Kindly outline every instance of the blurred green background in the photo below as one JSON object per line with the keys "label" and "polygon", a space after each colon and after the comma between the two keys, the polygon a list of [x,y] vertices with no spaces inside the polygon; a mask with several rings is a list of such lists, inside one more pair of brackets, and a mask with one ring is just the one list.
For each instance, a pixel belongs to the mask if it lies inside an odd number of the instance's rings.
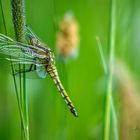
{"label": "blurred green background", "polygon": [[[29,112],[30,134],[30,140],[99,140],[103,139],[104,119],[106,84],[107,83],[100,56],[96,40],[96,36],[99,36],[107,59],[109,53],[108,49],[109,19],[109,0],[33,0],[25,0],[26,17],[27,23],[33,30],[56,54],[56,50],[55,46],[56,42],[56,30],[54,27],[54,20],[57,25],[67,11],[72,11],[79,25],[80,31],[80,39],[79,56],[74,60],[70,61],[64,65],[60,60],[56,59],[56,63],[61,80],[72,100],[80,116],[76,119],[70,112],[51,79],[48,77],[45,79],[27,79],[27,91],[29,99]],[[116,0],[116,46],[116,57],[124,61],[138,81],[140,80],[140,76],[139,72],[140,66],[139,56],[140,50],[139,43],[140,45],[140,7],[139,9],[140,1],[138,0]],[[6,72],[1,64],[0,73],[0,140],[20,140],[21,134],[20,118],[12,76]],[[2,0],[4,13],[8,34],[10,37],[14,38],[14,33],[12,21],[10,4],[9,0]],[[121,134],[121,114],[123,106],[121,105],[122,100],[119,93],[118,86],[114,86],[114,91],[115,105],[118,122],[118,134],[119,138],[124,140]],[[133,139],[140,139],[140,125],[133,126],[128,127],[125,131],[126,135],[130,134]],[[4,33],[4,25],[2,19],[2,15],[0,12],[0,33]],[[112,140],[114,139],[112,135]],[[138,86],[139,82],[137,82]]]}

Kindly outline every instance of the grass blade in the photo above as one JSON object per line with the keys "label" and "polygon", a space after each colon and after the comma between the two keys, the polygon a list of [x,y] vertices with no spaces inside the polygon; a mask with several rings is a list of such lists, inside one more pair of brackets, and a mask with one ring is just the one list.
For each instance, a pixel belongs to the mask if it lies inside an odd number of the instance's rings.
{"label": "grass blade", "polygon": [[[112,94],[113,92],[113,75],[114,67],[115,51],[115,40],[116,28],[116,24],[115,26],[116,22],[115,20],[116,16],[115,14],[116,8],[116,1],[114,0],[110,0],[110,14],[109,18],[110,18],[109,24],[110,22],[109,31],[109,39],[108,41],[109,45],[108,45],[110,50],[109,55],[109,63],[108,80],[107,93],[106,97],[106,101],[105,118],[104,135],[104,140],[108,140],[110,139],[110,135],[111,119],[111,113],[113,113],[114,121],[116,120],[116,117],[114,105]],[[116,133],[115,139],[118,139]],[[118,129],[116,128],[113,129],[116,130]],[[111,109],[112,104],[113,106]],[[116,132],[118,131],[114,131]]]}

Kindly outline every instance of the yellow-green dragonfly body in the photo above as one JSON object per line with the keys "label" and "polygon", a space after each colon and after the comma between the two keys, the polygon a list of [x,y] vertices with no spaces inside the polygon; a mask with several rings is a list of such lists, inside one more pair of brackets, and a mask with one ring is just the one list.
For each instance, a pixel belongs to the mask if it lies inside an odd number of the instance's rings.
{"label": "yellow-green dragonfly body", "polygon": [[[73,116],[78,116],[78,115],[73,104],[72,103],[61,82],[59,78],[59,76],[57,70],[55,66],[54,56],[50,48],[46,45],[40,42],[36,35],[29,29],[31,28],[26,27],[27,31],[26,37],[27,37],[28,42],[30,45],[25,44],[18,42],[15,41],[8,37],[4,35],[0,34],[0,53],[2,53],[8,56],[13,57],[11,58],[6,58],[7,60],[12,61],[13,64],[24,64],[31,65],[31,67],[29,69],[25,70],[20,70],[17,72],[29,72],[35,70],[36,70],[38,75],[43,78],[45,78],[48,73],[52,79],[57,87],[60,93],[64,99],[70,109],[70,111],[75,115]],[[33,68],[34,66],[34,70]]]}

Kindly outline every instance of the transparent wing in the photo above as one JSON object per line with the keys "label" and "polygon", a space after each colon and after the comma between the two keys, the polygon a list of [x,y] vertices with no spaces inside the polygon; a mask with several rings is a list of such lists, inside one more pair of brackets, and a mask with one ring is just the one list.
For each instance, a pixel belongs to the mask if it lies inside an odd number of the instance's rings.
{"label": "transparent wing", "polygon": [[34,46],[22,43],[18,42],[17,42],[6,36],[2,34],[0,34],[0,44],[1,46],[10,45],[10,46],[13,45],[17,45],[14,47],[18,48],[16,47],[20,48],[19,47],[24,50],[27,50],[27,48],[33,50],[34,49],[36,51],[41,51],[45,53],[45,50],[36,46]]}
{"label": "transparent wing", "polygon": [[26,37],[30,39],[35,39],[39,41],[40,40],[36,34],[32,31],[30,27],[26,25]]}
{"label": "transparent wing", "polygon": [[12,58],[7,58],[5,59],[11,62],[12,62],[13,65],[21,64],[25,64],[29,65],[33,64],[34,65],[40,65],[38,64],[37,64],[35,60],[31,59],[30,61],[30,59],[22,58],[16,58],[18,59],[14,58],[16,59]]}
{"label": "transparent wing", "polygon": [[[47,76],[47,72],[45,66],[45,64],[43,64],[38,60],[39,61],[33,60],[32,61],[30,60],[25,59],[19,58],[21,59],[6,58],[7,59],[3,58],[0,58],[0,64],[2,65],[2,69],[6,71],[8,71],[6,72],[13,75],[12,71],[11,70],[11,66],[12,66],[14,71],[13,71],[15,76],[17,76],[18,78],[19,75],[21,76],[23,76],[22,73],[27,73],[26,74],[26,78],[31,79],[36,79],[45,78]],[[26,68],[23,68],[23,64],[25,64],[24,67]],[[20,66],[20,70],[19,68],[19,64],[21,64]],[[22,75],[19,74],[21,73],[21,74]]]}
{"label": "transparent wing", "polygon": [[43,65],[41,66],[37,66],[36,71],[37,75],[41,78],[44,78],[48,75],[46,70],[44,66]]}
{"label": "transparent wing", "polygon": [[[44,49],[34,46],[21,43],[13,41],[12,39],[4,35],[0,34],[0,53],[3,54],[4,54],[4,58],[0,58],[1,60],[4,59],[11,62],[12,65],[14,65],[14,68],[18,76],[18,73],[29,72],[31,71],[28,71],[28,67],[29,69],[31,64],[32,65],[36,66],[36,69],[32,70],[33,71],[31,72],[36,71],[36,73],[40,78],[44,78],[48,75],[47,74],[45,67],[46,64],[39,60],[46,57]],[[18,64],[26,64],[27,66],[26,70],[24,71],[23,69],[19,70]],[[36,53],[39,52],[41,53]]]}
{"label": "transparent wing", "polygon": [[[17,64],[19,63],[14,63],[14,67],[16,64],[15,72],[16,70],[16,74],[18,77],[19,73],[26,73],[28,79],[29,78],[45,78],[47,76],[47,72],[45,66],[42,64],[38,62],[39,63],[35,63],[35,65],[31,62],[26,62],[25,65],[26,63],[26,68],[24,69],[20,69],[19,71],[19,68]],[[38,76],[35,76],[36,75]]]}
{"label": "transparent wing", "polygon": [[[45,55],[45,51],[42,49],[38,47],[34,46],[21,43],[13,41],[12,39],[4,35],[0,34],[0,53],[4,54],[8,56],[18,60],[18,61],[22,59],[22,60],[25,59],[23,60],[29,59],[27,60],[37,59],[35,58],[41,59],[46,57]],[[42,53],[37,53],[38,51]]]}
{"label": "transparent wing", "polygon": [[[40,42],[40,40],[36,34],[31,30],[31,28],[26,25],[26,39],[30,45],[36,46],[40,46],[41,49],[41,44],[43,44],[41,40]],[[42,49],[44,49],[43,47]]]}
{"label": "transparent wing", "polygon": [[[37,75],[41,78],[45,78],[47,76],[47,72],[45,66],[40,64],[40,65],[36,65],[36,71]],[[38,59],[37,62],[39,64]]]}

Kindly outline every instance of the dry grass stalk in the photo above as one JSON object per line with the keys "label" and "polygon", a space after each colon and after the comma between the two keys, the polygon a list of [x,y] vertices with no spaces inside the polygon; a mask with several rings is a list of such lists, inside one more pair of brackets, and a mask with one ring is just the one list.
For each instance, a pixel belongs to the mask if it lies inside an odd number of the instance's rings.
{"label": "dry grass stalk", "polygon": [[121,119],[121,130],[120,139],[123,140],[132,140],[137,138],[135,137],[139,137],[140,138],[140,102],[140,96],[137,94],[139,93],[135,78],[132,75],[128,69],[125,64],[124,64],[120,61],[118,61],[115,66],[115,75],[118,81],[121,95],[122,110]]}

